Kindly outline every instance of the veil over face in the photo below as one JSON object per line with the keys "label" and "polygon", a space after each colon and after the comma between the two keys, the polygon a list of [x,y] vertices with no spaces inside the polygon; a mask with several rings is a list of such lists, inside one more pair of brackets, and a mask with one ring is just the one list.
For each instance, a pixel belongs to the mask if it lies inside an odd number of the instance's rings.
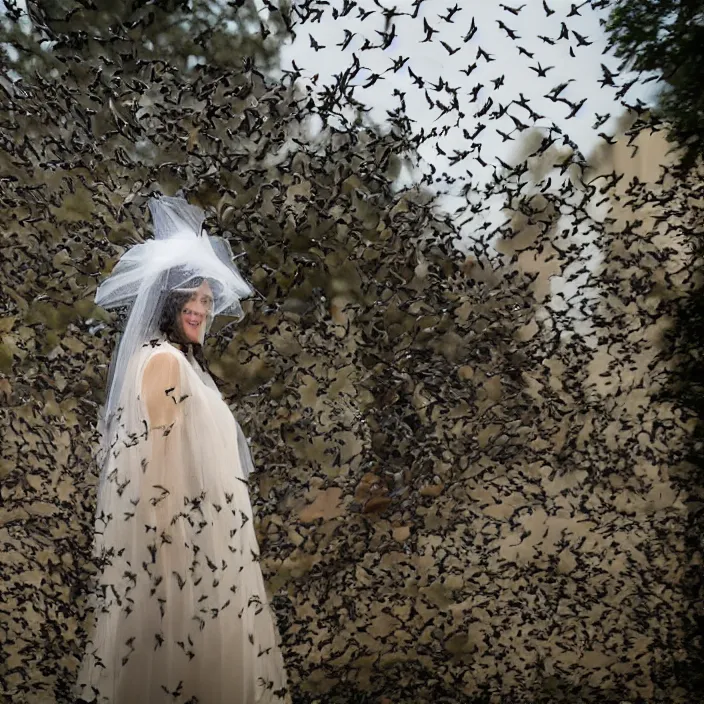
{"label": "veil over face", "polygon": [[216,315],[228,315],[240,320],[243,315],[240,299],[251,296],[253,291],[240,274],[234,262],[230,244],[222,238],[209,236],[203,231],[204,211],[188,203],[184,198],[163,196],[149,201],[154,228],[154,238],[131,248],[120,259],[109,276],[101,283],[96,294],[96,303],[106,309],[128,307],[129,315],[110,369],[104,415],[105,424],[109,426],[118,408],[119,398],[128,373],[135,373],[130,367],[137,351],[144,343],[161,335],[164,317],[180,293],[191,293],[207,280],[212,300],[200,338],[206,333]]}
{"label": "veil over face", "polygon": [[163,308],[160,323],[160,329],[170,340],[185,344],[193,344],[202,345],[213,321],[213,299],[212,288],[207,279],[197,279],[189,284],[193,287],[171,291]]}

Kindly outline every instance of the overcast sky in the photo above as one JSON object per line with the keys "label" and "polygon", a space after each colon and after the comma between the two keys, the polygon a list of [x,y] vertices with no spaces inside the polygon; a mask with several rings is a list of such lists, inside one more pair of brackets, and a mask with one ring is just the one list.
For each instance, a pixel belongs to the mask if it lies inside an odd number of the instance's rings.
{"label": "overcast sky", "polygon": [[[481,143],[481,157],[489,164],[497,164],[497,156],[510,164],[517,142],[500,135],[497,129],[513,139],[521,137],[509,114],[525,124],[543,126],[558,125],[587,155],[599,140],[597,132],[613,133],[617,118],[624,110],[616,96],[618,87],[600,86],[603,64],[616,73],[619,61],[605,54],[607,39],[598,19],[607,17],[604,10],[594,11],[588,3],[576,8],[567,0],[549,0],[547,14],[542,0],[501,4],[496,0],[481,2],[423,0],[416,19],[406,16],[394,17],[395,35],[387,49],[361,50],[366,40],[379,46],[385,23],[382,7],[373,0],[358,0],[346,17],[333,18],[333,8],[342,13],[346,0],[331,0],[325,4],[307,3],[324,10],[321,21],[298,24],[296,41],[288,42],[283,52],[282,68],[290,68],[294,60],[308,80],[318,73],[318,86],[334,83],[334,77],[352,64],[354,51],[365,69],[357,76],[355,97],[374,109],[368,115],[378,123],[386,120],[386,111],[399,106],[393,89],[404,92],[408,116],[427,133],[450,125],[450,131],[443,138],[430,140],[421,149],[421,156],[438,168],[439,176],[444,170],[455,177],[480,183],[490,177],[492,170],[469,156],[452,168],[446,159],[456,150],[467,150],[471,144],[463,130],[472,135],[480,124],[486,125],[475,141]],[[423,89],[414,83],[409,69],[428,84],[443,80],[457,91],[460,109],[466,116],[457,123],[457,110],[443,117],[439,108],[430,109]],[[587,99],[574,118],[566,119],[572,108],[544,97],[565,81],[572,81],[559,95],[575,103]],[[633,104],[637,98],[650,100],[656,84],[637,83],[626,93],[625,100]],[[410,0],[384,0],[383,6],[412,14],[415,7]],[[526,110],[513,102],[519,100],[522,93],[533,110],[544,117],[534,122]],[[450,92],[428,90],[430,97],[448,105],[452,99]],[[498,120],[489,117],[500,106],[509,106],[507,114]],[[475,116],[489,98],[494,104],[482,118]],[[425,43],[424,20],[437,32]],[[362,87],[374,72],[384,76],[370,87]],[[613,115],[601,127],[593,128],[598,115]],[[397,72],[389,70],[402,56],[409,59]],[[636,76],[618,75],[614,81],[620,85]],[[339,46],[346,39],[345,30],[354,33],[346,49]],[[558,39],[565,23],[569,39]],[[463,41],[474,24],[477,30],[467,42]],[[313,49],[309,35],[324,48]],[[489,54],[492,62],[477,53],[480,48]],[[447,21],[448,9],[460,7]],[[468,76],[464,72],[473,64],[477,66]],[[360,20],[360,9],[371,14]],[[515,14],[504,8],[523,8]],[[436,143],[447,156],[437,154]],[[552,46],[540,36],[556,41]],[[519,51],[522,46],[533,58]],[[542,77],[530,67],[546,73]],[[503,85],[493,83],[503,77]]]}

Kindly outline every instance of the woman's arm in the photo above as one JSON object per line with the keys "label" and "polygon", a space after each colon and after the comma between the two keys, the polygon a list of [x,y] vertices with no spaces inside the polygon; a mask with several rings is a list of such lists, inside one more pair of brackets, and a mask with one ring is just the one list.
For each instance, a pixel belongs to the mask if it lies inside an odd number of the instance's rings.
{"label": "woman's arm", "polygon": [[146,406],[148,422],[150,430],[161,428],[166,429],[173,425],[178,418],[182,399],[179,361],[174,354],[167,352],[157,352],[148,361],[143,374],[142,383],[142,395]]}

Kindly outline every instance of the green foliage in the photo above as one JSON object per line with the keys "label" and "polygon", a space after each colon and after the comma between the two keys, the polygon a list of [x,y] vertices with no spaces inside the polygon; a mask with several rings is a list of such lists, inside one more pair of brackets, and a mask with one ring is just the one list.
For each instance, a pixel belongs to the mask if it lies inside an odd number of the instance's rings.
{"label": "green foliage", "polygon": [[15,51],[1,48],[3,65],[23,75],[35,69],[41,71],[57,67],[63,61],[100,54],[109,62],[131,59],[164,60],[180,71],[189,71],[196,62],[233,68],[241,66],[244,58],[253,60],[264,70],[277,66],[279,48],[288,31],[289,18],[286,2],[281,3],[278,10],[270,12],[266,24],[262,20],[253,0],[243,0],[239,2],[215,2],[211,0],[176,0],[117,2],[106,0],[90,3],[73,0],[47,0],[43,2],[27,2],[27,15],[23,14],[16,0],[4,0],[5,15],[0,22],[0,45],[9,44]]}
{"label": "green foliage", "polygon": [[659,112],[671,125],[671,141],[687,147],[682,166],[691,167],[700,156],[704,155],[704,28],[704,2],[680,0],[620,0],[616,2],[606,26],[618,56],[624,58],[636,71],[657,72],[665,84],[659,97]]}

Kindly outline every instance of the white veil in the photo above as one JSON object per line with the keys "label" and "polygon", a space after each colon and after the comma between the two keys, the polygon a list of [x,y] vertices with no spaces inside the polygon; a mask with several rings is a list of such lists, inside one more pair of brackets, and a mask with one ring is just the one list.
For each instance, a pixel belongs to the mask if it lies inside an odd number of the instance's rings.
{"label": "white veil", "polygon": [[[239,319],[244,315],[239,301],[253,294],[253,290],[242,277],[233,261],[232,251],[228,242],[220,237],[210,237],[203,231],[204,211],[180,197],[151,197],[149,204],[153,222],[154,238],[131,248],[123,254],[111,273],[99,286],[95,298],[96,303],[105,309],[129,307],[129,316],[110,367],[106,400],[100,421],[105,446],[115,419],[119,416],[119,403],[125,380],[129,378],[130,366],[141,346],[160,335],[159,325],[164,305],[171,291],[189,289],[189,282],[199,279],[207,279],[213,294],[212,316],[225,314]],[[251,469],[251,458],[247,465]]]}
{"label": "white veil", "polygon": [[91,584],[87,609],[91,614],[86,651],[73,693],[83,701],[119,704],[178,701],[218,704],[233,701],[249,704],[291,704],[279,638],[263,578],[247,478],[251,465],[246,439],[209,373],[197,363],[203,361],[198,345],[213,314],[243,315],[239,300],[253,291],[238,274],[228,243],[202,234],[203,212],[180,198],[161,198],[150,202],[156,237],[127,250],[95,297],[103,307],[129,306],[129,317],[114,358],[104,413],[92,552],[97,570]]}

